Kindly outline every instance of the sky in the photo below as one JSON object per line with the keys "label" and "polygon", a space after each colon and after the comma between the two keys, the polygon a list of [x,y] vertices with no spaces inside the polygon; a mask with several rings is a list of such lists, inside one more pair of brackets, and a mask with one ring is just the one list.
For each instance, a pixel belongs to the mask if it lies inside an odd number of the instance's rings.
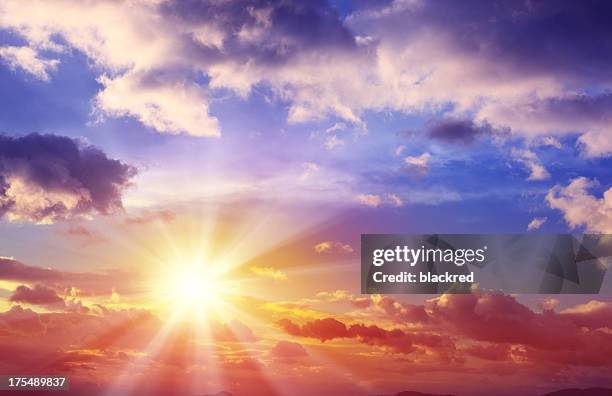
{"label": "sky", "polygon": [[612,5],[604,1],[502,1],[344,0],[338,1],[256,0],[0,0],[0,346],[0,373],[69,373],[75,394],[166,394],[170,389],[188,394],[279,395],[333,394],[342,395],[393,394],[405,390],[462,395],[538,395],[560,388],[602,386],[612,381],[612,301],[607,295],[553,296],[492,294],[411,296],[359,295],[359,242],[361,233],[612,233]]}

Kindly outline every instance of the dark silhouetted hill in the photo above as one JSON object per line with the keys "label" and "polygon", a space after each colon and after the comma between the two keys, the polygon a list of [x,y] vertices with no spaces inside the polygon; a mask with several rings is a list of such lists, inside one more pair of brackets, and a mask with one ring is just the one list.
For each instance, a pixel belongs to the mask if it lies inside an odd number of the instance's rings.
{"label": "dark silhouetted hill", "polygon": [[212,394],[204,394],[198,396],[235,396],[232,393],[224,391],[220,391],[220,392]]}
{"label": "dark silhouetted hill", "polygon": [[566,389],[548,393],[542,396],[612,396],[612,389],[604,388],[589,388],[587,389]]}
{"label": "dark silhouetted hill", "polygon": [[413,391],[402,391],[404,392],[400,392],[393,395],[376,395],[379,396],[453,396],[455,395],[445,394],[435,394],[425,393]]}
{"label": "dark silhouetted hill", "polygon": [[[542,395],[543,396],[612,396],[612,389],[606,388],[590,388],[586,389],[567,389],[556,391]],[[425,393],[413,391],[405,391],[390,395],[376,395],[379,396],[454,396],[452,395],[444,394],[446,395]]]}

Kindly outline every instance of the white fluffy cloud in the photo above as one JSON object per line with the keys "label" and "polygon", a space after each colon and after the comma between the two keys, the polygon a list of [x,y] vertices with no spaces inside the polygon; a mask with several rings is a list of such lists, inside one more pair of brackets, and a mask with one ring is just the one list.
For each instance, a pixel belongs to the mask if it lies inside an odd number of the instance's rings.
{"label": "white fluffy cloud", "polygon": [[105,87],[97,96],[95,102],[97,107],[103,114],[115,117],[128,116],[133,116],[145,125],[164,133],[174,133],[187,132],[196,136],[220,136],[220,129],[217,119],[209,115],[207,102],[202,90],[185,82],[143,81],[144,77],[127,73],[113,79],[104,75],[98,80]]}
{"label": "white fluffy cloud", "polygon": [[550,207],[559,210],[563,213],[565,220],[571,228],[584,227],[587,232],[600,233],[612,233],[612,187],[605,191],[602,197],[599,198],[589,193],[589,190],[597,186],[597,182],[584,177],[580,177],[572,180],[567,186],[555,186],[548,193],[546,198]]}
{"label": "white fluffy cloud", "polygon": [[21,69],[39,79],[47,82],[50,78],[49,73],[57,68],[60,60],[52,59],[41,59],[38,55],[36,51],[28,47],[4,46],[6,47],[0,47],[0,57],[8,64],[11,69]]}
{"label": "white fluffy cloud", "polygon": [[[183,28],[160,16],[158,7],[160,2],[154,0],[116,1],[94,1],[88,2],[61,0],[51,2],[34,0],[26,2],[7,0],[0,3],[0,28],[8,29],[20,35],[27,40],[28,46],[13,51],[14,64],[43,80],[49,79],[48,71],[57,67],[57,60],[41,60],[37,54],[43,50],[60,53],[66,49],[54,39],[61,36],[67,45],[84,53],[97,67],[106,72],[98,78],[103,87],[94,101],[98,114],[112,116],[133,116],[146,125],[164,133],[184,132],[199,136],[219,136],[220,130],[216,118],[210,116],[204,88],[186,77],[191,67],[187,56],[181,53],[181,34],[203,34],[201,29],[184,33]],[[2,57],[7,58],[11,53],[3,53]]]}

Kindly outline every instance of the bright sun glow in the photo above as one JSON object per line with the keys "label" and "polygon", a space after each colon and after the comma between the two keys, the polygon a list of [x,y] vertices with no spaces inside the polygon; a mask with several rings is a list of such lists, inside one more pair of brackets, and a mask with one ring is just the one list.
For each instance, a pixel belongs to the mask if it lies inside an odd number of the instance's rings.
{"label": "bright sun glow", "polygon": [[189,265],[178,265],[172,266],[169,273],[165,273],[160,279],[161,287],[161,297],[165,300],[168,305],[174,309],[186,310],[191,313],[196,312],[203,314],[207,314],[213,311],[218,311],[220,306],[224,304],[224,297],[228,291],[226,280],[216,276],[211,271],[207,271],[205,265],[191,264]]}
{"label": "bright sun glow", "polygon": [[171,280],[171,291],[172,297],[184,304],[202,304],[207,303],[217,298],[220,291],[217,282],[210,276],[200,271],[191,270],[187,270],[178,273],[175,278]]}

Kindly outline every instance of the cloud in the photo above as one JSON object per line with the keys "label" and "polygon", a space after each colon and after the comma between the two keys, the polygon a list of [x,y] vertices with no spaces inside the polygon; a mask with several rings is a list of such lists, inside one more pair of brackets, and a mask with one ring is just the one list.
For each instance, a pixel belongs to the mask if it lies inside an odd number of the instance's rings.
{"label": "cloud", "polygon": [[380,206],[382,202],[382,198],[379,195],[375,194],[360,194],[355,197],[355,200],[359,203],[363,205],[372,207],[376,207]]}
{"label": "cloud", "polygon": [[593,300],[585,304],[581,304],[570,308],[564,309],[560,314],[561,316],[570,320],[579,326],[588,328],[589,329],[597,329],[609,327],[612,320],[612,303]]}
{"label": "cloud", "polygon": [[269,267],[253,266],[249,268],[251,272],[263,277],[267,277],[277,281],[285,281],[288,279],[286,274],[279,270]]}
{"label": "cloud", "polygon": [[514,159],[523,165],[528,169],[530,173],[526,180],[533,181],[539,181],[544,180],[550,178],[550,175],[543,165],[540,162],[536,154],[532,151],[525,149],[518,149],[514,148],[516,149],[512,149],[511,153]]}
{"label": "cloud", "polygon": [[302,173],[300,176],[299,180],[303,182],[309,179],[320,171],[321,169],[319,165],[315,163],[311,162],[307,162],[303,164],[303,168],[304,168]]}
{"label": "cloud", "polygon": [[54,290],[42,285],[35,285],[32,289],[24,285],[20,285],[15,290],[13,294],[9,297],[9,301],[14,302],[18,302],[36,305],[51,306],[59,306],[64,307],[64,301]]}
{"label": "cloud", "polygon": [[509,359],[511,355],[511,349],[509,345],[503,344],[483,345],[477,344],[468,347],[463,350],[465,354],[476,357],[480,359],[491,361],[505,361]]}
{"label": "cloud", "polygon": [[9,297],[10,302],[20,303],[39,306],[42,306],[50,310],[56,310],[79,313],[87,313],[91,311],[87,306],[83,305],[82,301],[77,299],[76,296],[63,298],[53,289],[41,284],[37,284],[32,287],[29,287],[25,285],[19,285]]}
{"label": "cloud", "polygon": [[[432,318],[445,326],[449,326],[450,330],[474,340],[487,342],[520,344],[539,351],[564,350],[577,356],[581,353],[582,348],[590,348],[605,342],[607,337],[596,331],[585,333],[577,322],[565,316],[549,311],[538,313],[521,304],[512,296],[500,294],[477,294],[473,295],[446,295],[428,302],[426,306]],[[554,333],[550,332],[551,327],[555,329]]]}
{"label": "cloud", "polygon": [[[9,345],[18,353],[14,354],[11,362],[2,361],[3,369],[18,370],[32,366],[43,367],[49,370],[65,370],[69,368],[64,366],[66,353],[83,349],[90,351],[110,349],[118,350],[125,349],[143,349],[161,327],[160,321],[147,311],[134,309],[112,310],[101,308],[89,313],[75,312],[66,312],[38,313],[17,305],[0,314],[0,326],[3,336],[0,340],[4,351]],[[44,351],[40,355],[37,351]]]}
{"label": "cloud", "polygon": [[[518,369],[526,366],[514,366],[527,363],[540,365],[557,364],[590,367],[604,367],[610,364],[610,336],[607,329],[612,318],[612,302],[593,301],[555,312],[556,303],[552,302],[546,304],[542,312],[537,312],[519,302],[513,296],[496,293],[477,293],[468,295],[444,295],[426,301],[422,304],[403,303],[387,296],[371,296],[371,304],[364,305],[350,317],[377,321],[375,325],[350,321],[330,316],[299,323],[285,317],[276,324],[287,333],[295,337],[314,338],[326,343],[341,340],[353,339],[360,343],[398,354],[413,354],[416,360],[424,350],[433,353],[441,359],[466,363],[466,358],[473,357],[486,360],[504,361]],[[327,294],[339,297],[334,301],[351,301],[354,295],[339,292]],[[333,300],[323,296],[328,303]]]}
{"label": "cloud", "polygon": [[[596,93],[576,100],[575,92],[584,92],[597,83],[609,84],[611,77],[608,72],[612,58],[598,56],[599,51],[611,45],[602,38],[601,32],[610,30],[599,17],[612,13],[605,1],[595,1],[582,8],[568,2],[542,1],[535,5],[525,2],[507,3],[500,6],[480,2],[476,8],[449,1],[432,3],[422,2],[403,2],[398,0],[356,13],[348,18],[352,27],[378,39],[377,55],[386,72],[396,77],[395,91],[390,88],[388,98],[395,96],[397,103],[412,104],[416,106],[450,103],[454,106],[450,113],[461,114],[476,112],[476,122],[488,122],[493,128],[509,128],[515,133],[529,137],[540,134],[556,134],[579,133],[587,155],[605,155],[610,152],[609,133],[602,127],[610,113],[604,105],[604,117],[589,110],[606,100]],[[396,82],[398,78],[415,86],[400,96],[402,84]],[[566,30],[555,29],[561,25],[571,27],[572,35]],[[550,53],[550,48],[555,48],[554,57]],[[565,106],[569,111],[560,111]]]}
{"label": "cloud", "polygon": [[142,286],[137,277],[132,273],[113,271],[108,271],[104,273],[73,272],[63,271],[51,268],[43,268],[27,265],[11,258],[0,258],[0,280],[4,280],[32,284],[41,284],[56,290],[69,290],[73,288],[80,291],[81,295],[109,295],[113,290],[117,290],[124,294],[128,294],[141,291]]}
{"label": "cloud", "polygon": [[308,357],[308,353],[301,344],[288,341],[282,340],[278,341],[271,351],[271,355],[275,358],[282,361],[293,361]]}
{"label": "cloud", "polygon": [[380,347],[391,350],[397,353],[407,354],[416,351],[415,345],[417,344],[428,347],[437,348],[455,348],[451,341],[438,335],[427,333],[412,333],[403,331],[399,329],[387,330],[375,325],[365,325],[360,323],[352,324],[348,326],[344,323],[330,317],[322,319],[316,319],[299,325],[287,319],[282,319],[276,323],[285,331],[289,334],[298,337],[303,337],[314,338],[324,342],[336,339],[349,338],[355,339],[364,344]]}
{"label": "cloud", "polygon": [[324,241],[319,243],[314,246],[314,251],[317,253],[352,253],[354,250],[351,245],[338,242],[328,241]]}
{"label": "cloud", "polygon": [[481,116],[488,119],[495,119],[504,124],[510,125],[517,130],[533,136],[542,136],[542,142],[551,146],[561,148],[560,143],[552,136],[544,136],[550,134],[565,134],[580,133],[579,141],[584,147],[588,156],[603,156],[612,154],[612,145],[609,137],[608,126],[612,120],[612,93],[604,93],[599,95],[567,95],[536,100],[532,100],[519,104],[512,104],[502,103],[490,106]]}
{"label": "cloud", "polygon": [[382,194],[384,195],[376,194],[359,194],[355,197],[355,201],[362,205],[373,207],[378,207],[382,205],[390,205],[396,207],[400,207],[404,206],[405,202],[398,194],[392,193]]}
{"label": "cloud", "polygon": [[62,273],[53,269],[28,266],[12,258],[2,257],[4,258],[0,258],[0,279],[16,281],[52,281],[62,279]]}
{"label": "cloud", "polygon": [[325,146],[328,150],[332,150],[336,147],[339,146],[344,145],[344,141],[343,140],[338,138],[335,134],[326,138],[325,142]]}
{"label": "cloud", "polygon": [[95,212],[105,214],[122,208],[121,196],[136,173],[136,169],[118,160],[108,158],[105,153],[95,147],[84,145],[72,139],[55,135],[30,134],[25,136],[15,137],[0,135],[0,213],[12,221],[25,221],[37,223],[48,223],[91,215]]}
{"label": "cloud", "polygon": [[[245,97],[252,87],[288,67],[289,62],[302,54],[316,54],[319,49],[350,48],[355,45],[354,38],[331,7],[324,2],[307,3],[275,1],[268,4],[246,0],[223,2],[168,1],[160,2],[95,1],[87,5],[77,1],[53,2],[35,1],[25,6],[19,1],[3,2],[0,26],[24,37],[31,51],[42,49],[59,52],[69,47],[79,50],[95,63],[102,72],[98,79],[102,87],[94,102],[101,115],[113,117],[131,116],[161,133],[186,133],[197,136],[220,136],[220,127],[216,118],[209,113],[209,90],[214,89],[229,89]],[[303,104],[290,107],[290,119],[295,120],[311,118],[313,113],[319,110],[297,95],[294,101]],[[289,84],[285,90],[277,86],[276,94],[289,98],[293,96]],[[203,74],[209,79],[208,83],[196,82]],[[338,109],[347,108],[339,104]]]}
{"label": "cloud", "polygon": [[43,59],[39,58],[37,52],[28,47],[4,46],[6,47],[0,47],[0,56],[9,66],[12,70],[19,68],[39,79],[44,81],[48,81],[50,77],[49,72],[56,70],[60,60],[54,59]]}
{"label": "cloud", "polygon": [[539,144],[543,146],[547,146],[552,147],[559,149],[562,149],[562,145],[557,138],[550,136],[546,136],[541,139],[540,138]]}
{"label": "cloud", "polygon": [[[94,1],[88,4],[75,0],[59,2],[4,0],[0,16],[0,26],[26,40],[25,51],[37,54],[42,50],[58,54],[72,47],[85,54],[97,67],[101,89],[93,103],[102,115],[112,117],[131,116],[161,133],[186,133],[198,136],[219,136],[221,126],[210,112],[211,97],[228,90],[246,98],[255,86],[266,86],[274,99],[288,103],[288,122],[303,122],[337,118],[342,122],[364,126],[363,116],[367,111],[411,113],[443,109],[449,119],[433,126],[433,135],[447,141],[470,141],[474,128],[487,124],[494,128],[506,128],[529,139],[541,135],[578,133],[587,156],[608,155],[612,150],[609,137],[609,93],[577,94],[611,82],[612,57],[608,56],[610,27],[606,22],[612,13],[605,1],[594,1],[585,6],[554,0],[497,4],[478,3],[474,8],[448,0],[434,3],[395,1],[378,2],[342,18],[328,2],[269,1],[235,0],[215,2],[180,1],[172,0],[160,2]],[[335,148],[340,140],[334,133],[327,144]],[[467,113],[474,115],[474,122],[462,121]]]}
{"label": "cloud", "polygon": [[558,306],[560,302],[558,299],[552,298],[547,298],[538,303],[538,307],[543,311],[548,310],[553,310]]}
{"label": "cloud", "polygon": [[289,334],[298,337],[309,337],[318,339],[322,342],[328,341],[337,338],[344,338],[348,337],[348,330],[345,324],[333,318],[329,317],[322,319],[316,319],[301,325],[296,324],[290,320],[286,319],[282,319],[277,322],[280,328]]}
{"label": "cloud", "polygon": [[369,307],[372,303],[372,299],[369,297],[360,297],[348,292],[347,290],[336,290],[332,292],[327,292],[325,291],[317,293],[316,297],[326,302],[347,302],[354,307],[362,309]]}
{"label": "cloud", "polygon": [[481,135],[491,133],[491,129],[489,125],[485,124],[479,125],[468,119],[448,118],[443,118],[445,119],[430,121],[426,127],[426,134],[430,137],[447,143],[456,144],[469,144],[473,142]]}
{"label": "cloud", "polygon": [[207,102],[203,91],[196,86],[188,84],[183,80],[168,80],[155,75],[135,73],[127,73],[119,77],[111,78],[105,75],[99,77],[99,83],[105,88],[96,95],[95,104],[96,108],[103,115],[114,117],[132,116],[147,126],[151,127],[160,132],[173,134],[186,133],[196,136],[220,137],[220,127],[216,118],[210,116]]}
{"label": "cloud", "polygon": [[562,212],[565,220],[571,228],[584,227],[587,232],[600,233],[612,233],[612,187],[603,193],[603,197],[599,198],[589,193],[589,190],[597,186],[597,182],[584,177],[579,177],[574,179],[566,186],[557,185],[550,189],[546,196],[546,200],[549,206]]}
{"label": "cloud", "polygon": [[536,217],[531,220],[527,227],[527,230],[536,230],[540,228],[547,220],[547,218],[545,217]]}
{"label": "cloud", "polygon": [[333,125],[325,130],[326,133],[331,133],[343,130],[347,127],[345,123],[341,122],[338,122]]}
{"label": "cloud", "polygon": [[392,193],[391,194],[387,194],[387,198],[394,206],[399,207],[403,206],[404,204],[403,200],[397,195]]}
{"label": "cloud", "polygon": [[106,239],[102,234],[95,230],[93,230],[82,225],[70,224],[67,229],[61,230],[59,232],[61,235],[73,237],[81,239],[82,243],[85,245],[103,241]]}
{"label": "cloud", "polygon": [[346,301],[355,297],[346,290],[336,290],[332,292],[325,291],[317,293],[317,297],[329,302]]}
{"label": "cloud", "polygon": [[258,339],[253,333],[251,329],[242,322],[235,320],[231,320],[231,321],[223,323],[216,321],[211,321],[210,323],[212,335],[217,342],[236,342],[247,343],[256,342]]}
{"label": "cloud", "polygon": [[402,303],[388,296],[373,296],[372,301],[372,305],[385,319],[390,320],[396,323],[427,323],[431,321],[431,319],[426,311],[424,306],[412,304]]}
{"label": "cloud", "polygon": [[418,168],[426,169],[428,167],[429,161],[431,158],[431,154],[426,152],[418,156],[408,156],[404,158],[404,162],[409,165]]}

